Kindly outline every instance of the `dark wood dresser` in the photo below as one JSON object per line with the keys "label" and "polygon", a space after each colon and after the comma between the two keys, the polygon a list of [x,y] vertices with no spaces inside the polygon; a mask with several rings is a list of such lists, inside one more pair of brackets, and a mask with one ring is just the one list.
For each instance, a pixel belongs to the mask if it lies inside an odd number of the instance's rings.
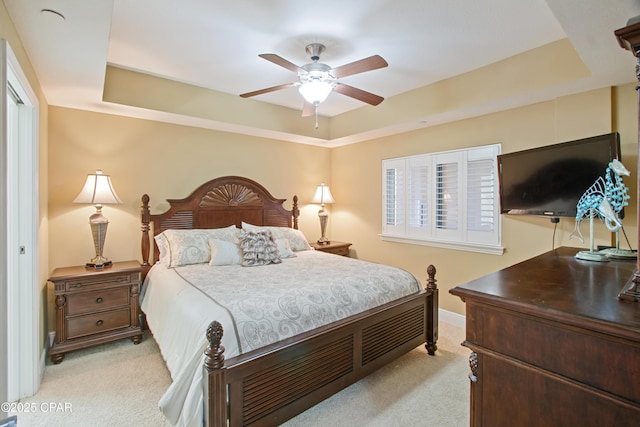
{"label": "dark wood dresser", "polygon": [[618,294],[633,274],[636,261],[589,262],[575,259],[576,248],[560,248],[451,289],[450,293],[460,297],[466,304],[466,339],[463,344],[471,350],[471,425],[489,427],[512,426],[640,426],[640,303],[619,300]]}

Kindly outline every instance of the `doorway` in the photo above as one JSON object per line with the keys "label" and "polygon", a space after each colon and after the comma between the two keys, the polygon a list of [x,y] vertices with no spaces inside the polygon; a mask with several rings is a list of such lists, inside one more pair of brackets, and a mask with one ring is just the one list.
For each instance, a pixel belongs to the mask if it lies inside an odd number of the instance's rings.
{"label": "doorway", "polygon": [[1,241],[6,242],[0,250],[0,288],[0,309],[6,317],[0,328],[0,377],[2,381],[0,401],[9,402],[35,394],[39,386],[44,357],[39,354],[40,340],[39,314],[40,298],[38,277],[38,101],[7,41],[3,39],[0,44],[1,71],[0,94],[5,101],[0,108],[2,125],[0,157],[0,174],[5,185],[0,191],[0,207],[6,214],[0,229]]}

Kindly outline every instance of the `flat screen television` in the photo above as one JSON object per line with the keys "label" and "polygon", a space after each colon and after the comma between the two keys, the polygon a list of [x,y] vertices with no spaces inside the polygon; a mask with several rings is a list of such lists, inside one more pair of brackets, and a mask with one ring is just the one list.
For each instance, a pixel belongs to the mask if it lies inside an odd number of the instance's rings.
{"label": "flat screen television", "polygon": [[500,155],[497,159],[498,163],[500,208],[502,214],[535,215],[553,217],[575,217],[577,212],[576,205],[581,196],[600,176],[604,176],[609,163],[614,159],[620,160],[620,138],[617,132]]}

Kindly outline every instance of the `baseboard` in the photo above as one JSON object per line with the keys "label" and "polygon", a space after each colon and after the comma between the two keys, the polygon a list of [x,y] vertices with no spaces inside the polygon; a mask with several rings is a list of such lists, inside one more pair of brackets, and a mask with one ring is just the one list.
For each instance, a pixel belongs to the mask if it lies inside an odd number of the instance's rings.
{"label": "baseboard", "polygon": [[438,309],[439,319],[440,321],[445,322],[460,328],[466,329],[466,316],[462,315],[449,311],[442,309]]}
{"label": "baseboard", "polygon": [[39,373],[38,371],[39,376],[37,380],[37,386],[35,391],[36,393],[39,388],[42,381],[44,376],[46,364],[46,358],[48,346],[46,344],[42,350],[39,362]]}
{"label": "baseboard", "polygon": [[46,341],[45,339],[45,344],[41,354],[40,360],[38,385],[41,384],[44,375],[46,364],[46,356],[49,350],[53,345],[55,337],[56,332],[51,330],[48,334]]}

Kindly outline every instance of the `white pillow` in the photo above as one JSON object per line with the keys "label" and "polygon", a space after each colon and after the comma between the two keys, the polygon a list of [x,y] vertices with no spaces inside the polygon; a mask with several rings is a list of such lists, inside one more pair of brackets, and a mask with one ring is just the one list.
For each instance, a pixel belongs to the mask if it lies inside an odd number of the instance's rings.
{"label": "white pillow", "polygon": [[158,248],[159,252],[159,262],[165,266],[170,268],[170,246],[168,241],[165,235],[162,233],[155,236],[154,239]]}
{"label": "white pillow", "polygon": [[208,243],[210,248],[211,258],[209,265],[211,266],[240,265],[242,262],[242,253],[238,244],[218,239],[209,239]]}
{"label": "white pillow", "polygon": [[312,249],[303,233],[299,230],[287,227],[265,226],[258,226],[243,222],[242,223],[242,229],[244,230],[257,232],[267,230],[271,231],[273,237],[275,240],[284,238],[288,240],[291,248],[293,252],[308,250],[312,250]]}
{"label": "white pillow", "polygon": [[292,251],[289,240],[284,238],[280,238],[282,239],[275,239],[275,242],[281,259],[296,257],[295,253]]}
{"label": "white pillow", "polygon": [[[228,227],[216,229],[195,229],[179,230],[169,229],[161,233],[168,242],[168,264],[165,255],[165,260],[164,264],[170,268],[185,265],[204,263],[208,263],[211,258],[210,248],[208,242],[209,239],[217,239],[232,242],[236,241],[239,231],[234,224]],[[157,238],[157,242],[163,238]]]}

